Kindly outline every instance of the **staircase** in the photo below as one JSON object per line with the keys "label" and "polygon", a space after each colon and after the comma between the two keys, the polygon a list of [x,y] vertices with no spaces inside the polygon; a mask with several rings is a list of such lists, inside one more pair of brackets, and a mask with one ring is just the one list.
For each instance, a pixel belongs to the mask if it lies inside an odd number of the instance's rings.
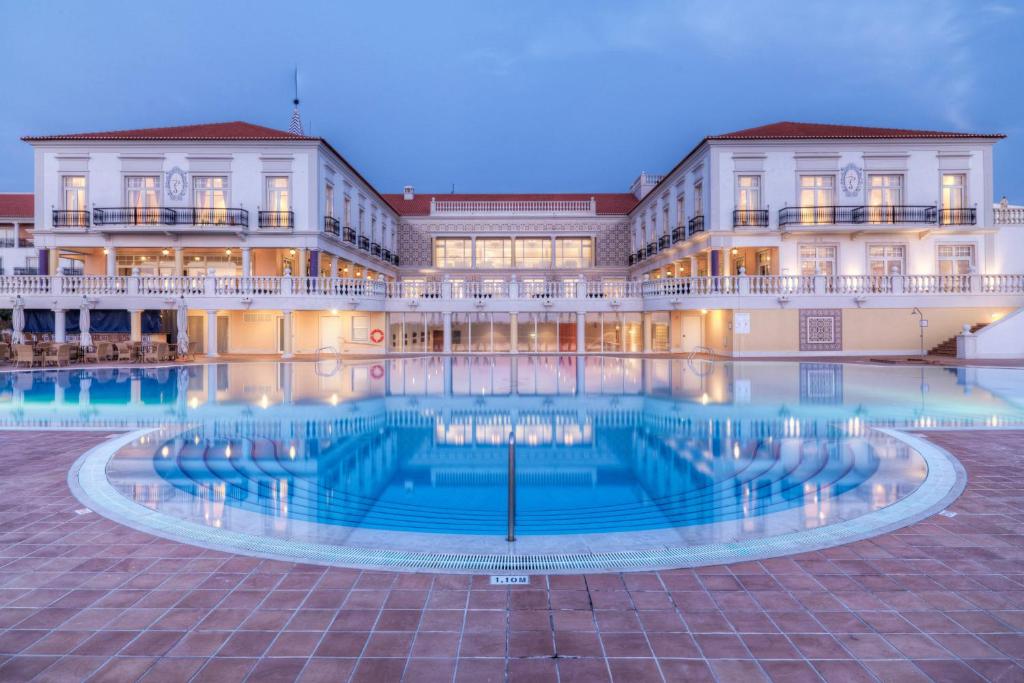
{"label": "staircase", "polygon": [[[928,355],[939,356],[956,357],[957,351],[957,337],[953,336],[929,350]],[[977,323],[970,328],[971,333],[975,333],[979,330],[985,327],[988,323]]]}

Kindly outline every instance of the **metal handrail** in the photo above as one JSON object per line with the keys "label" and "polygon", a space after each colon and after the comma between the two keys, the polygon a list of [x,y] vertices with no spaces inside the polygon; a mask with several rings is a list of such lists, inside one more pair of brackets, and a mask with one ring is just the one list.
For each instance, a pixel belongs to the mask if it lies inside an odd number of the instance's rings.
{"label": "metal handrail", "polygon": [[[341,363],[340,359],[340,355],[337,349],[333,346],[323,346],[316,349],[315,356],[314,371],[318,376],[325,377],[334,376],[340,368]],[[334,366],[331,371],[325,372],[320,369],[321,357],[321,352],[328,350],[334,357]]]}
{"label": "metal handrail", "polygon": [[515,431],[509,433],[508,460],[508,502],[507,525],[507,533],[506,540],[509,542],[515,542],[515,515],[516,509],[515,470],[516,448]]}
{"label": "metal handrail", "polygon": [[[714,351],[708,347],[699,345],[694,347],[688,355],[686,361],[689,368],[699,377],[704,377],[710,374],[715,362],[714,355]],[[710,368],[706,371],[697,370],[693,363],[693,361],[698,353],[704,353],[713,357],[704,360],[710,365]]]}

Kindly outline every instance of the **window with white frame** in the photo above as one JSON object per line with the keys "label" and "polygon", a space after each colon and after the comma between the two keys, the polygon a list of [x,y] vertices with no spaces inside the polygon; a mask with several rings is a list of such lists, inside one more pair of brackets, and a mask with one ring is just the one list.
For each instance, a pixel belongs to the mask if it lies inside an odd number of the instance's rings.
{"label": "window with white frame", "polygon": [[364,343],[369,341],[369,337],[370,317],[366,315],[353,315],[351,325],[351,338],[353,342],[360,342]]}
{"label": "window with white frame", "polygon": [[940,219],[943,224],[959,224],[966,223],[963,210],[966,205],[966,175],[961,173],[944,173],[941,180],[941,214]]}
{"label": "window with white frame", "polygon": [[324,208],[324,216],[333,218],[335,215],[335,200],[334,185],[330,183],[326,183],[325,187],[324,198],[325,205]]}
{"label": "window with white frame", "polygon": [[351,228],[351,199],[347,194],[343,201],[343,218],[344,226]]}
{"label": "window with white frame", "polygon": [[289,178],[285,176],[267,176],[266,181],[266,211],[271,212],[262,220],[271,227],[287,227],[291,226],[290,213],[292,207]]}
{"label": "window with white frame", "polygon": [[[834,175],[801,175],[799,180],[800,190],[799,202],[801,209],[801,224],[814,224],[832,221],[831,209],[834,205]],[[825,216],[826,209],[828,213],[826,221]]]}
{"label": "window with white frame", "polygon": [[517,268],[550,268],[552,264],[552,246],[550,238],[517,238],[515,240],[515,264]]}
{"label": "window with white frame", "polygon": [[556,238],[556,251],[555,268],[587,268],[593,265],[593,243],[591,238]]}
{"label": "window with white frame", "polygon": [[895,223],[899,217],[896,208],[903,204],[903,176],[899,174],[868,174],[868,221],[872,223]]}
{"label": "window with white frame", "polygon": [[228,189],[228,178],[224,176],[193,176],[193,198],[197,222],[203,224],[227,224]]}
{"label": "window with white frame", "polygon": [[365,233],[365,208],[360,207],[358,211],[358,223],[357,227],[358,233],[362,237]]}
{"label": "window with white frame", "polygon": [[837,249],[836,245],[799,245],[800,272],[801,276],[812,276],[817,274],[834,275],[836,271]]}
{"label": "window with white frame", "polygon": [[62,208],[67,211],[76,213],[66,215],[62,224],[68,226],[87,226],[88,218],[86,198],[86,176],[63,176],[63,201]]}
{"label": "window with white frame", "polygon": [[468,238],[435,238],[434,243],[434,266],[441,268],[472,268],[472,241]]}
{"label": "window with white frame", "polygon": [[906,273],[906,247],[902,245],[868,245],[868,273],[873,276],[894,275],[901,275]]}
{"label": "window with white frame", "polygon": [[669,206],[667,201],[663,201],[662,212],[662,234],[666,236],[670,235]]}
{"label": "window with white frame", "polygon": [[477,237],[476,242],[476,256],[475,267],[480,268],[510,268],[512,264],[512,251],[511,238],[489,238]]}
{"label": "window with white frame", "polygon": [[760,250],[756,252],[756,259],[757,275],[771,275],[771,262],[772,258],[769,250]]}
{"label": "window with white frame", "polygon": [[685,194],[681,190],[677,196],[676,203],[677,218],[676,225],[678,227],[684,227],[686,223]]}
{"label": "window with white frame", "polygon": [[758,225],[756,212],[760,207],[760,190],[761,178],[757,175],[741,175],[736,177],[736,207],[737,211],[734,224],[738,226]]}
{"label": "window with white frame", "polygon": [[938,274],[943,275],[965,275],[972,272],[975,262],[975,244],[947,244],[937,246]]}
{"label": "window with white frame", "polygon": [[693,187],[694,217],[703,216],[703,184],[702,180],[696,180]]}
{"label": "window with white frame", "polygon": [[126,206],[135,210],[134,223],[155,223],[160,221],[160,212],[158,211],[160,194],[160,176],[126,176],[125,181],[125,188]]}

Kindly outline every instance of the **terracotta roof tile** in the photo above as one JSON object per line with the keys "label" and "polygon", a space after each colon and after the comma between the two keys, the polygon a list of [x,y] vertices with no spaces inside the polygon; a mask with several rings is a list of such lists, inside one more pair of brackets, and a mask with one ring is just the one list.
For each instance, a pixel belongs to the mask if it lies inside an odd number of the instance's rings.
{"label": "terracotta roof tile", "polygon": [[24,141],[96,140],[117,140],[134,141],[157,140],[231,140],[235,141],[286,140],[319,140],[319,138],[295,134],[285,131],[240,121],[228,122],[102,132],[82,133],[23,137]]}
{"label": "terracotta roof tile", "polygon": [[0,196],[0,217],[11,218],[32,218],[34,215],[34,195],[31,193],[2,193]]}
{"label": "terracotta roof tile", "polygon": [[386,194],[382,195],[391,207],[400,215],[413,216],[426,216],[430,214],[430,198],[435,197],[439,200],[474,201],[513,200],[530,201],[574,200],[589,200],[592,196],[596,201],[597,215],[625,215],[639,203],[632,193],[549,193],[527,194],[445,194],[416,194],[412,200],[405,200],[403,194]]}
{"label": "terracotta roof tile", "polygon": [[784,121],[719,135],[708,136],[707,140],[759,140],[782,139],[945,139],[968,138],[1001,138],[1006,136],[999,134],[985,134],[962,132],[951,132],[858,126],[812,123],[805,123]]}

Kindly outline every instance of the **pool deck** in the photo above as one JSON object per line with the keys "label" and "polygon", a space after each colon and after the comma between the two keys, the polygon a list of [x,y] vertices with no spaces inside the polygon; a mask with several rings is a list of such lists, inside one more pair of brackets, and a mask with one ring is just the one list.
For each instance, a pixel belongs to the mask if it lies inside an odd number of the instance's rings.
{"label": "pool deck", "polygon": [[928,432],[927,437],[959,458],[968,472],[968,488],[948,512],[889,534],[832,549],[765,561],[662,572],[538,577],[525,587],[490,587],[487,576],[408,574],[324,568],[227,554],[159,539],[80,510],[65,481],[68,468],[81,453],[107,438],[106,432],[0,431],[0,680],[184,681],[188,680],[461,681],[745,681],[1023,681],[1024,665],[1024,430]]}

